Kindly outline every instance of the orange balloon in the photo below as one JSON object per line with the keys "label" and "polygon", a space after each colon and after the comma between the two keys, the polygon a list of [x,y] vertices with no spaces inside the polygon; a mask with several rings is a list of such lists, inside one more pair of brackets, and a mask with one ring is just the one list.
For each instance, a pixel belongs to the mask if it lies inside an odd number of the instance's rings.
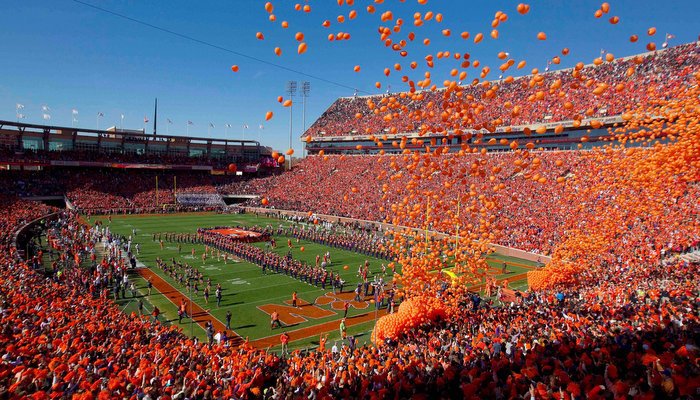
{"label": "orange balloon", "polygon": [[282,52],[280,48],[281,47],[275,47],[274,52],[277,56],[281,56]]}
{"label": "orange balloon", "polygon": [[287,150],[286,153],[286,154],[290,156],[294,154],[294,149],[291,148]]}
{"label": "orange balloon", "polygon": [[307,44],[304,42],[303,42],[299,44],[298,49],[298,54],[302,54],[306,52],[307,50]]}
{"label": "orange balloon", "polygon": [[234,72],[238,72],[239,70],[239,66],[237,65],[233,65],[231,68],[232,71]]}
{"label": "orange balloon", "polygon": [[528,13],[530,9],[530,6],[526,4],[522,3],[519,3],[517,7],[517,12],[523,15]]}
{"label": "orange balloon", "polygon": [[301,246],[300,249],[301,252],[304,252],[305,248],[304,246]]}
{"label": "orange balloon", "polygon": [[265,120],[268,121],[273,117],[273,112],[271,111],[267,111],[265,116]]}
{"label": "orange balloon", "polygon": [[264,38],[264,34],[263,36],[262,32],[257,32],[256,34],[256,38],[259,40],[263,40]]}
{"label": "orange balloon", "polygon": [[547,39],[547,37],[545,33],[543,32],[539,32],[537,35],[537,39],[543,41]]}
{"label": "orange balloon", "polygon": [[304,40],[304,34],[301,32],[297,32],[295,35],[295,39],[300,42]]}
{"label": "orange balloon", "polygon": [[283,104],[283,107],[288,107],[292,106],[292,100],[290,99],[286,100],[285,100]]}
{"label": "orange balloon", "polygon": [[285,159],[284,155],[281,155],[277,158],[278,164],[284,164],[285,160]]}
{"label": "orange balloon", "polygon": [[263,198],[261,201],[261,204],[264,205],[268,205],[269,202],[267,198]]}
{"label": "orange balloon", "polygon": [[271,2],[266,2],[264,8],[265,6],[265,10],[269,13],[272,13],[274,9],[274,8]]}
{"label": "orange balloon", "polygon": [[361,68],[360,65],[356,65],[354,68],[354,72],[360,72]]}
{"label": "orange balloon", "polygon": [[350,266],[347,265],[343,266],[344,271],[345,270],[348,270],[350,268],[348,267]]}

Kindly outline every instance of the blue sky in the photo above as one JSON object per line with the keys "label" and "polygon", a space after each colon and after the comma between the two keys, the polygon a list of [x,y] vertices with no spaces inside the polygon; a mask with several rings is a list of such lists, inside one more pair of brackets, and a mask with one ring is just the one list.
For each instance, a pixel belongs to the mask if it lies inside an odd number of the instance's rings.
{"label": "blue sky", "polygon": [[[262,1],[244,0],[214,1],[152,0],[148,1],[82,0],[124,15],[254,57],[348,86],[342,87],[196,43],[94,9],[70,0],[2,0],[3,23],[0,27],[0,119],[15,120],[15,103],[25,104],[26,123],[43,123],[41,105],[49,105],[52,124],[71,126],[71,109],[79,110],[79,127],[95,128],[97,112],[104,112],[100,127],[119,124],[120,114],[125,114],[124,128],[142,129],[144,114],[152,120],[154,97],[159,99],[159,133],[166,133],[166,117],[174,121],[168,128],[171,134],[186,134],[186,121],[191,119],[190,135],[241,139],[244,123],[250,127],[245,136],[277,149],[286,150],[289,138],[289,111],[277,103],[277,96],[283,95],[287,80],[310,81],[313,89],[307,103],[306,124],[310,125],[338,96],[351,96],[355,87],[362,93],[383,93],[389,84],[394,91],[405,87],[399,79],[405,73],[418,81],[427,69],[422,61],[426,54],[443,50],[467,52],[495,71],[502,62],[495,55],[500,51],[507,51],[517,60],[526,59],[529,68],[544,68],[547,60],[568,46],[571,55],[562,58],[562,68],[580,61],[590,62],[604,49],[618,56],[643,52],[647,42],[654,41],[660,47],[666,32],[676,35],[671,45],[697,40],[700,29],[700,1],[611,1],[611,12],[599,20],[592,17],[600,1],[530,1],[531,12],[523,17],[516,12],[517,1],[430,1],[420,6],[416,0],[386,0],[372,16],[364,8],[374,1],[356,0],[354,6],[339,7],[334,0],[308,1],[313,11],[307,14],[293,10],[297,1],[273,1],[277,22],[270,23]],[[408,57],[403,58],[380,42],[377,32],[381,13],[389,9],[405,21],[402,31],[394,36],[398,40],[414,30],[417,39],[407,47]],[[413,26],[413,12],[441,12],[445,17],[441,24],[430,22],[419,28]],[[301,102],[297,97],[294,109],[294,148],[299,151],[302,119]],[[437,62],[432,72],[434,82],[442,82],[454,66],[454,60]],[[491,21],[498,10],[506,12],[510,19],[499,27],[499,40],[490,39]],[[309,49],[305,55],[296,54],[295,32],[304,32]],[[473,35],[482,31],[486,39],[477,45],[458,36],[465,29]],[[343,31],[353,35],[349,41],[329,42],[326,35]],[[359,13],[357,19],[339,24],[335,18],[354,9]],[[383,69],[401,63],[404,71],[384,77]],[[549,38],[545,42],[535,40],[538,31],[546,32]],[[657,27],[657,35],[650,39],[645,33],[650,26]],[[263,121],[267,110],[276,113],[272,121]],[[616,14],[621,22],[613,26],[607,19]],[[412,72],[407,65],[415,59],[420,67]],[[627,40],[632,33],[641,38],[635,45]],[[468,81],[478,76],[480,70],[470,69]],[[440,34],[445,28],[454,32],[449,39]],[[273,48],[282,47],[283,57],[274,56]],[[320,25],[326,18],[333,24],[328,30]],[[256,40],[255,32],[264,32],[265,40]],[[289,21],[289,29],[280,28],[281,20]],[[427,36],[432,42],[429,47],[421,44]],[[375,81],[383,82],[381,91],[374,87]],[[240,71],[234,74],[229,67],[239,65]],[[361,73],[353,72],[354,64],[362,67]],[[233,125],[225,135],[225,123]],[[210,121],[217,127],[208,131]]]}

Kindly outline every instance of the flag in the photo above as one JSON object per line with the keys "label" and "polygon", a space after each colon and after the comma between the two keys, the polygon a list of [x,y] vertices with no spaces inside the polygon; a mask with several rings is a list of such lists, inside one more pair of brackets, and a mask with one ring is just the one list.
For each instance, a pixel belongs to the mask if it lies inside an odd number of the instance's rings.
{"label": "flag", "polygon": [[173,124],[172,119],[171,121],[168,117],[167,119],[167,123],[169,124]]}
{"label": "flag", "polygon": [[123,114],[121,114],[120,117],[122,120],[124,119],[125,115]]}
{"label": "flag", "polygon": [[44,120],[50,120],[51,118],[50,114],[48,114],[44,113],[43,116],[42,116]]}
{"label": "flag", "polygon": [[231,125],[227,123],[226,125],[225,123],[225,127],[227,128],[231,128]]}
{"label": "flag", "polygon": [[264,130],[264,125],[262,124],[260,124],[259,127],[260,130]]}
{"label": "flag", "polygon": [[43,105],[42,107],[42,111],[45,112],[51,111],[50,110],[50,109],[47,105]]}
{"label": "flag", "polygon": [[246,129],[250,128],[249,127],[247,124],[243,124],[243,128]]}
{"label": "flag", "polygon": [[144,116],[144,123],[148,123],[149,121],[148,117]]}
{"label": "flag", "polygon": [[97,115],[99,117],[104,117],[104,113],[100,112],[98,112]]}
{"label": "flag", "polygon": [[214,124],[210,122],[209,125],[211,128],[215,128]]}
{"label": "flag", "polygon": [[187,125],[194,125],[193,122],[188,120],[187,123]]}
{"label": "flag", "polygon": [[675,38],[675,35],[671,34],[666,34],[666,39],[669,40],[667,39],[671,39]]}
{"label": "flag", "polygon": [[73,116],[78,115],[78,110],[76,109],[72,109],[72,114],[75,115]]}
{"label": "flag", "polygon": [[16,107],[19,110],[26,108],[25,107],[23,104],[18,103],[17,102]]}

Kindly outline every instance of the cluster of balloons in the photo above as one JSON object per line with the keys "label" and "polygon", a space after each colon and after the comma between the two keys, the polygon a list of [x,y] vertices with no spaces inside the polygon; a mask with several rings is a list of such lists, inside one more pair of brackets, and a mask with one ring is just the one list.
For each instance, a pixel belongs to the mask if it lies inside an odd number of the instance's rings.
{"label": "cluster of balloons", "polygon": [[[414,12],[412,25],[390,10],[378,10],[385,2],[377,0],[365,9],[368,14],[379,14],[378,38],[389,51],[408,57],[419,51],[415,43],[418,31],[435,28],[438,34],[458,41],[454,50],[429,51],[407,63],[412,71],[424,64],[427,70],[416,79],[402,75],[407,90],[379,99],[366,99],[367,109],[354,115],[358,120],[373,114],[391,126],[384,135],[376,136],[367,128],[366,133],[379,148],[391,140],[387,136],[416,131],[421,138],[408,139],[397,135],[390,144],[401,153],[389,156],[392,174],[382,172],[376,177],[379,182],[409,177],[407,185],[391,196],[402,199],[391,205],[386,222],[412,228],[388,233],[393,239],[391,250],[401,268],[401,293],[406,299],[397,313],[380,318],[372,339],[382,340],[443,315],[460,312],[460,306],[449,299],[486,279],[488,267],[484,258],[494,250],[489,244],[500,238],[499,211],[500,203],[509,189],[503,176],[504,164],[486,155],[486,150],[465,143],[499,143],[517,155],[512,179],[528,179],[543,185],[566,185],[572,198],[594,201],[603,193],[613,193],[612,197],[589,210],[572,210],[593,221],[584,228],[573,225],[553,255],[553,262],[547,268],[528,273],[530,287],[537,289],[579,280],[582,271],[600,266],[600,255],[620,245],[630,221],[654,214],[661,222],[665,202],[690,182],[698,181],[698,84],[679,87],[676,93],[648,93],[649,100],[630,107],[622,116],[624,123],[611,130],[611,138],[621,142],[590,153],[597,168],[586,176],[546,178],[533,140],[509,140],[467,133],[471,129],[493,132],[504,125],[504,117],[477,123],[486,107],[498,107],[513,116],[520,115],[522,104],[555,102],[570,112],[574,127],[581,127],[585,118],[594,130],[604,125],[593,118],[594,108],[581,112],[575,111],[576,98],[566,93],[571,89],[585,89],[602,102],[608,93],[629,90],[625,83],[612,84],[587,77],[581,61],[570,72],[575,81],[569,87],[558,80],[546,85],[544,73],[534,68],[525,83],[536,92],[516,102],[498,102],[502,83],[511,83],[515,78],[501,75],[497,81],[489,81],[492,69],[464,51],[464,41],[472,37],[468,31],[454,36],[452,30],[440,25],[449,22],[449,16],[431,11]],[[513,59],[505,48],[498,51],[500,74],[526,67],[526,61]],[[497,28],[509,21],[508,13],[497,10],[491,23],[490,37],[496,44],[501,35]],[[564,133],[564,126],[549,127],[542,125],[525,129],[524,134]],[[444,80],[437,79],[431,71],[438,62],[455,64]],[[298,55],[307,52],[309,36],[300,31],[293,36],[298,43]],[[462,83],[472,73],[477,72],[470,85],[483,87],[482,95],[471,95]],[[348,23],[357,17],[357,11],[352,9],[335,17],[338,24]],[[527,18],[532,6],[520,2],[515,9],[516,17]],[[441,100],[427,103],[420,107],[427,91],[436,92],[440,89]],[[456,136],[464,143],[458,152],[449,154],[448,142]],[[592,60],[595,66],[617,61],[612,53]],[[382,69],[385,76],[405,70],[400,62]],[[481,178],[488,184],[480,188],[467,184],[465,176]],[[611,4],[603,3],[593,16],[598,19],[610,12]],[[571,51],[565,48],[547,64],[559,64]],[[351,35],[342,32],[328,35],[329,40],[349,40]],[[271,22],[277,21],[272,3],[267,1],[265,8]],[[647,150],[626,149],[628,143],[647,144]],[[438,190],[431,184],[437,177],[448,177]],[[482,43],[485,35],[480,32],[473,36],[473,46]],[[292,101],[279,96],[277,101],[285,107],[292,107]],[[311,7],[296,4],[295,11],[311,13]],[[532,40],[545,41],[549,39],[545,32],[539,32]],[[352,0],[338,0],[338,6],[354,6]],[[422,48],[430,49],[430,37],[424,37]],[[332,27],[331,19],[323,19],[321,27]],[[620,18],[613,15],[608,22],[618,25]],[[636,69],[630,66],[626,76],[633,77]],[[639,202],[641,193],[650,198],[649,202]],[[285,156],[274,153],[273,157],[282,163]],[[647,36],[655,36],[656,28],[649,28]],[[645,46],[650,51],[656,50],[653,42]],[[350,188],[345,200],[358,191]],[[418,0],[419,7],[426,6],[428,0]],[[359,64],[352,69],[356,74],[362,70]],[[662,145],[657,142],[660,137],[668,140]],[[285,30],[290,25],[284,20],[281,25]],[[639,36],[633,35],[630,40],[635,43]],[[440,141],[431,135],[445,136]],[[256,38],[265,40],[260,31]],[[434,231],[447,233],[439,237]],[[274,54],[282,55],[277,46]]]}
{"label": "cluster of balloons", "polygon": [[[528,272],[528,285],[535,290],[549,288],[559,284],[574,283],[587,278],[587,273],[598,270],[605,261],[605,256],[618,254],[640,265],[660,261],[661,249],[640,242],[654,227],[667,226],[687,237],[700,229],[700,222],[684,213],[677,216],[674,210],[685,205],[681,203],[700,178],[700,72],[692,76],[689,86],[683,86],[672,92],[656,93],[649,91],[647,101],[637,109],[629,112],[624,125],[611,130],[611,134],[621,144],[592,152],[588,155],[598,167],[565,182],[571,199],[592,204],[590,208],[577,210],[586,224],[566,227],[569,233],[554,251],[552,262],[542,270]],[[691,210],[696,206],[688,205]],[[633,254],[624,254],[625,250]]]}
{"label": "cluster of balloons", "polygon": [[396,313],[385,315],[378,320],[372,333],[371,340],[375,343],[380,343],[387,339],[394,339],[403,333],[426,324],[432,323],[439,319],[443,319],[447,317],[447,312],[442,301],[433,297],[422,296],[424,297],[415,297],[405,300],[400,304]]}

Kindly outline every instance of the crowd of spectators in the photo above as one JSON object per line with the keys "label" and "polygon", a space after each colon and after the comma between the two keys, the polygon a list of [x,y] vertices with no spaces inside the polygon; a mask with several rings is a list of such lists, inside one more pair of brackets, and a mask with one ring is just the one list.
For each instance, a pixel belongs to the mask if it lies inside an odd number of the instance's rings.
{"label": "crowd of spectators", "polygon": [[[565,234],[565,227],[578,215],[572,212],[582,205],[568,186],[556,183],[558,178],[576,177],[601,165],[588,152],[562,151],[558,152],[543,152],[536,155],[541,166],[536,173],[549,183],[543,184],[518,171],[516,162],[521,157],[514,153],[475,154],[459,158],[448,155],[443,156],[452,170],[463,175],[462,187],[478,193],[490,193],[498,206],[494,210],[499,234],[495,243],[543,254],[550,254]],[[408,194],[406,188],[413,177],[409,174],[396,173],[394,165],[403,163],[404,156],[327,156],[323,157],[307,157],[293,170],[279,176],[260,179],[261,183],[250,185],[269,189],[260,193],[269,203],[268,207],[340,216],[367,220],[392,222],[392,205],[401,202]],[[652,248],[667,251],[687,247],[700,240],[693,217],[700,212],[696,199],[700,197],[700,189],[695,184],[666,211],[668,220],[678,221],[678,224],[659,224],[660,234],[648,239],[653,242]],[[452,179],[451,175],[435,174],[430,180],[420,180],[417,191],[436,191]],[[500,167],[500,172],[493,174],[494,180],[468,174],[470,166],[487,161],[489,165]],[[463,226],[479,225],[479,215],[463,213]],[[502,183],[509,189],[495,192],[491,188]],[[447,195],[455,198],[461,191],[456,188]],[[378,181],[378,175],[386,178]]]}
{"label": "crowd of spectators", "polygon": [[156,212],[164,207],[169,208],[185,208],[193,205],[189,203],[176,206],[176,195],[185,195],[188,199],[200,195],[204,201],[210,198],[214,200],[200,202],[194,205],[205,207],[223,207],[218,192],[226,193],[226,185],[232,182],[240,181],[242,177],[228,176],[214,176],[205,171],[168,172],[145,170],[133,170],[90,168],[52,168],[42,171],[10,171],[0,174],[0,182],[6,189],[6,193],[22,197],[45,196],[64,196],[78,209],[93,213],[111,211],[129,212],[150,210]]}
{"label": "crowd of spectators", "polygon": [[[573,69],[558,70],[540,74],[544,79],[541,86],[531,86],[532,75],[523,76],[510,82],[498,82],[498,95],[492,98],[485,95],[489,88],[479,85],[464,86],[463,97],[474,96],[483,107],[475,117],[474,126],[485,126],[500,118],[503,126],[511,126],[572,120],[574,116],[586,114],[590,109],[596,117],[619,115],[628,110],[630,105],[639,103],[646,96],[647,90],[653,89],[658,93],[670,92],[688,79],[692,79],[693,66],[700,64],[700,51],[697,43],[690,43],[641,56],[641,63],[637,64],[632,58],[583,67],[579,72],[582,80],[573,76]],[[400,99],[400,103],[407,109],[388,121],[384,120],[384,113],[376,113],[368,107],[368,100],[379,105],[383,98],[394,94],[337,99],[304,134],[304,136],[323,137],[381,134],[393,127],[401,127],[399,132],[416,132],[422,123],[430,124],[431,120],[427,115],[417,123],[410,115],[413,110],[427,114],[433,111],[437,119],[441,114],[445,90],[424,91],[422,100]],[[539,101],[524,101],[539,91],[548,90],[559,80],[561,88],[566,88],[565,97],[547,96]],[[606,84],[613,89],[619,84],[624,84],[624,91],[610,90],[598,95],[593,93],[594,86],[587,85],[587,81]],[[520,106],[519,114],[504,113],[504,107],[506,103]],[[631,76],[626,73],[630,67],[636,71]],[[574,106],[568,109],[564,107],[568,101]]]}
{"label": "crowd of spectators", "polygon": [[[1,340],[0,386],[4,396],[43,398],[220,398],[465,398],[606,399],[696,398],[700,386],[698,304],[698,265],[672,261],[647,268],[610,268],[592,285],[569,286],[524,295],[521,301],[497,309],[467,297],[461,316],[406,332],[398,339],[375,346],[348,344],[310,352],[294,351],[288,357],[242,345],[198,343],[172,327],[167,327],[145,316],[124,313],[102,293],[95,293],[89,283],[98,269],[76,268],[74,263],[63,263],[59,272],[46,277],[19,259],[13,246],[4,241],[0,252]],[[74,215],[65,214],[59,226],[62,238],[54,248],[66,260],[89,255],[93,237]],[[0,205],[2,237],[8,237],[24,222],[51,210],[33,203],[17,201]]]}

